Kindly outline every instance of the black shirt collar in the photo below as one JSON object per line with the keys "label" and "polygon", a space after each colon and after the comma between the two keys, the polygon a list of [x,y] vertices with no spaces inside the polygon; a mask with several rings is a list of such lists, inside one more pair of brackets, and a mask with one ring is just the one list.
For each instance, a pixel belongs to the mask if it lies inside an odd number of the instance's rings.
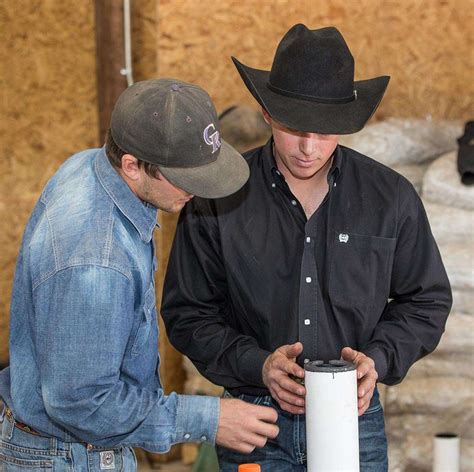
{"label": "black shirt collar", "polygon": [[[280,179],[284,181],[284,177],[278,169],[273,152],[273,137],[271,137],[267,143],[263,146],[262,153],[262,163],[265,173],[269,173],[274,179],[276,175]],[[341,173],[342,165],[342,149],[338,144],[333,154],[333,161],[330,169],[328,173],[328,182],[336,182]]]}

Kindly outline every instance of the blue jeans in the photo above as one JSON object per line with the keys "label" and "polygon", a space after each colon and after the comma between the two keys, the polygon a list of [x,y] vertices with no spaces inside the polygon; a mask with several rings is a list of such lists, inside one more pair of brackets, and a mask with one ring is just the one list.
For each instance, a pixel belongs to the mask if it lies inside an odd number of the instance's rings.
{"label": "blue jeans", "polygon": [[[280,431],[278,437],[274,440],[269,440],[264,448],[254,450],[251,454],[247,455],[238,453],[229,449],[217,447],[218,460],[221,472],[236,472],[237,464],[248,463],[256,463],[260,464],[262,472],[279,472],[306,471],[306,440],[305,419],[304,415],[295,415],[282,411],[274,400],[269,396],[263,396],[259,397],[247,395],[242,395],[238,397],[245,401],[275,408],[278,413],[278,424]],[[369,408],[359,419],[360,472],[388,472],[387,443],[384,426],[384,416],[377,389],[375,391]],[[231,397],[229,393],[225,392],[223,397]]]}
{"label": "blue jeans", "polygon": [[104,471],[121,472],[135,472],[137,468],[135,455],[132,449],[127,447],[101,448],[76,442],[64,442],[51,437],[47,437],[29,433],[15,426],[15,421],[10,414],[6,414],[7,410],[0,406],[0,425],[1,429],[0,444],[0,472],[18,472],[22,471],[35,472],[100,472]]}

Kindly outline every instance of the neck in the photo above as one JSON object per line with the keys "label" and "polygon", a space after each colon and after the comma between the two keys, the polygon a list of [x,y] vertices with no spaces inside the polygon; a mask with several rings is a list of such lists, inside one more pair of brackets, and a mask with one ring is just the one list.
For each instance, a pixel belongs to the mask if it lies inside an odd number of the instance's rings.
{"label": "neck", "polygon": [[290,189],[302,206],[308,220],[316,210],[317,210],[324,199],[329,189],[329,185],[327,180],[329,171],[332,165],[333,157],[332,157],[311,177],[307,179],[300,179],[291,174],[287,168],[280,162],[276,153],[274,152],[275,157],[279,171],[283,174]]}

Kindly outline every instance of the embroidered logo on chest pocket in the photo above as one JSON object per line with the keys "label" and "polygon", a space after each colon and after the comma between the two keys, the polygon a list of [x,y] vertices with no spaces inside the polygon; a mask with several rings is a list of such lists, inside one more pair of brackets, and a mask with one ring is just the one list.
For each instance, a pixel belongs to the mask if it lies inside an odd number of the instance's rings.
{"label": "embroidered logo on chest pocket", "polygon": [[340,233],[339,236],[339,242],[343,243],[347,243],[349,240],[349,235],[344,233]]}

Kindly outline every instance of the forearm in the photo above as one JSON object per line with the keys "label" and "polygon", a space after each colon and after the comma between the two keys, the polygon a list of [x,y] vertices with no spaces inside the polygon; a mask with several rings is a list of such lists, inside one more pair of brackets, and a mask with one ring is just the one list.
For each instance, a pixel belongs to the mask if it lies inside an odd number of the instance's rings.
{"label": "forearm", "polygon": [[252,337],[243,335],[224,323],[219,315],[212,315],[188,304],[186,308],[173,306],[170,299],[164,298],[161,311],[169,339],[175,348],[191,359],[202,375],[215,384],[231,388],[249,385],[263,388],[262,371],[263,363],[270,353],[259,347],[256,340]]}
{"label": "forearm", "polygon": [[132,282],[122,274],[109,268],[90,266],[79,266],[57,273],[36,289],[35,344],[43,402],[48,416],[83,441],[98,445],[133,444],[158,452],[165,452],[173,443],[205,437],[211,442],[215,440],[219,410],[218,399],[203,397],[187,398],[173,394],[165,396],[156,374],[157,362],[157,339],[155,311],[144,298],[136,305],[137,291]]}
{"label": "forearm", "polygon": [[140,447],[155,452],[167,452],[173,444],[184,442],[215,442],[219,413],[219,398],[199,396],[185,396],[174,394],[165,397],[161,388],[152,390],[141,389],[119,380],[115,385],[108,388],[93,388],[83,397],[76,395],[66,396],[51,388],[46,389],[50,393],[45,396],[45,406],[51,418],[84,442],[100,446],[114,446],[118,444]]}

